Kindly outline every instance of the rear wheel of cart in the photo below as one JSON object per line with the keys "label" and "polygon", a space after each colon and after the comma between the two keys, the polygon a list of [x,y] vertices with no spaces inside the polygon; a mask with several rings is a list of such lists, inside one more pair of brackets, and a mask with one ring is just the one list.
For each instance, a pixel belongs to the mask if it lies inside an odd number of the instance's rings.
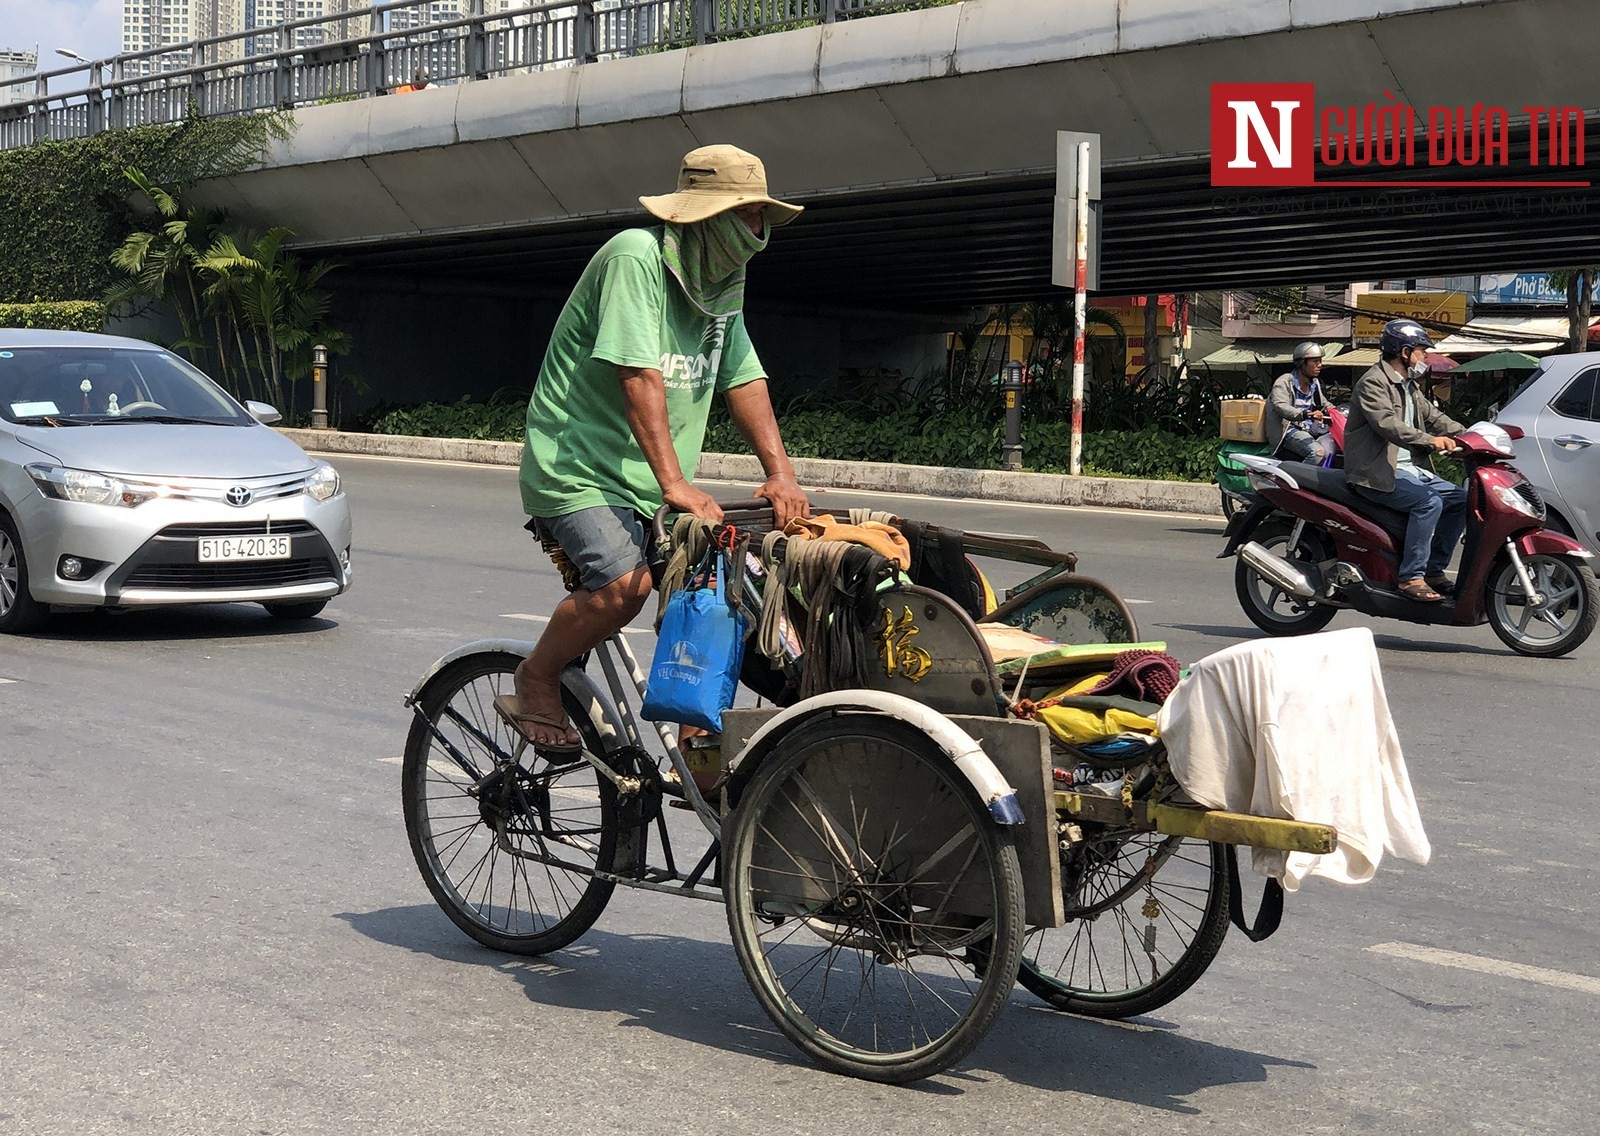
{"label": "rear wheel of cart", "polygon": [[735,807],[728,829],[724,881],[730,930],[741,966],[763,1008],[783,1033],[810,1057],[834,1071],[880,1082],[903,1083],[941,1072],[972,1050],[1004,1007],[1020,960],[1024,917],[1020,869],[1009,831],[995,822],[949,757],[922,732],[888,718],[858,713],[799,727],[764,758]]}
{"label": "rear wheel of cart", "polygon": [[1037,930],[1027,937],[1018,979],[1025,988],[1060,1009],[1091,1016],[1117,1018],[1147,1013],[1177,998],[1203,974],[1217,954],[1228,930],[1230,885],[1224,845],[1156,833],[1094,833],[1062,855],[1063,889],[1067,920],[1061,927]]}

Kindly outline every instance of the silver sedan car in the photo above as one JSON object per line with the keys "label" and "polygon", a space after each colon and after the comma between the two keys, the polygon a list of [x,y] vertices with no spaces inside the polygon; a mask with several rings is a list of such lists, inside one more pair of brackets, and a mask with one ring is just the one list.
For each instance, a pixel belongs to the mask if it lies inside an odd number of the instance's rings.
{"label": "silver sedan car", "polygon": [[350,584],[351,516],[337,472],[267,425],[280,415],[264,403],[241,405],[186,360],[145,341],[93,334],[0,328],[0,633],[36,629],[53,610],[169,604],[257,602],[282,619],[309,619]]}
{"label": "silver sedan car", "polygon": [[1515,443],[1517,467],[1532,482],[1546,502],[1551,526],[1566,531],[1600,554],[1600,351],[1547,357],[1496,416],[1496,423],[1521,430],[1523,438]]}

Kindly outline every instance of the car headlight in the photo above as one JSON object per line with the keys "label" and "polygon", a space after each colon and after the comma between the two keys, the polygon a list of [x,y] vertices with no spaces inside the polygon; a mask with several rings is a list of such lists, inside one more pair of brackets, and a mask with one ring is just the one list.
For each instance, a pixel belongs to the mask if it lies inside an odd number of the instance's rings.
{"label": "car headlight", "polygon": [[147,485],[132,484],[106,474],[35,463],[25,467],[26,471],[43,493],[52,498],[82,503],[136,507],[157,496],[156,490]]}
{"label": "car headlight", "polygon": [[341,483],[339,476],[334,467],[324,462],[319,462],[307,481],[306,490],[317,501],[327,501],[340,492]]}

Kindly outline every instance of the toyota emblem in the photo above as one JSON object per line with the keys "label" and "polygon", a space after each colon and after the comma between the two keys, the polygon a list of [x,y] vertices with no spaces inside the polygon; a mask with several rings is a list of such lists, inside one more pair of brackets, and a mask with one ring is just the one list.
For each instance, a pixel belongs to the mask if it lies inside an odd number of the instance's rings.
{"label": "toyota emblem", "polygon": [[234,507],[245,507],[253,500],[253,493],[250,488],[240,485],[230,487],[226,492],[225,499],[228,504]]}

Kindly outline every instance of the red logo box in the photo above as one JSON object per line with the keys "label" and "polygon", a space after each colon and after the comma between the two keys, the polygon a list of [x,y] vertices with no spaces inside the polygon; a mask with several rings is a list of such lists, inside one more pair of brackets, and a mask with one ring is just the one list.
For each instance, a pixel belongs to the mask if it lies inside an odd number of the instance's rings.
{"label": "red logo box", "polygon": [[1216,186],[1302,186],[1314,184],[1315,130],[1314,86],[1310,83],[1216,83],[1211,86],[1210,132],[1211,136],[1211,185]]}

